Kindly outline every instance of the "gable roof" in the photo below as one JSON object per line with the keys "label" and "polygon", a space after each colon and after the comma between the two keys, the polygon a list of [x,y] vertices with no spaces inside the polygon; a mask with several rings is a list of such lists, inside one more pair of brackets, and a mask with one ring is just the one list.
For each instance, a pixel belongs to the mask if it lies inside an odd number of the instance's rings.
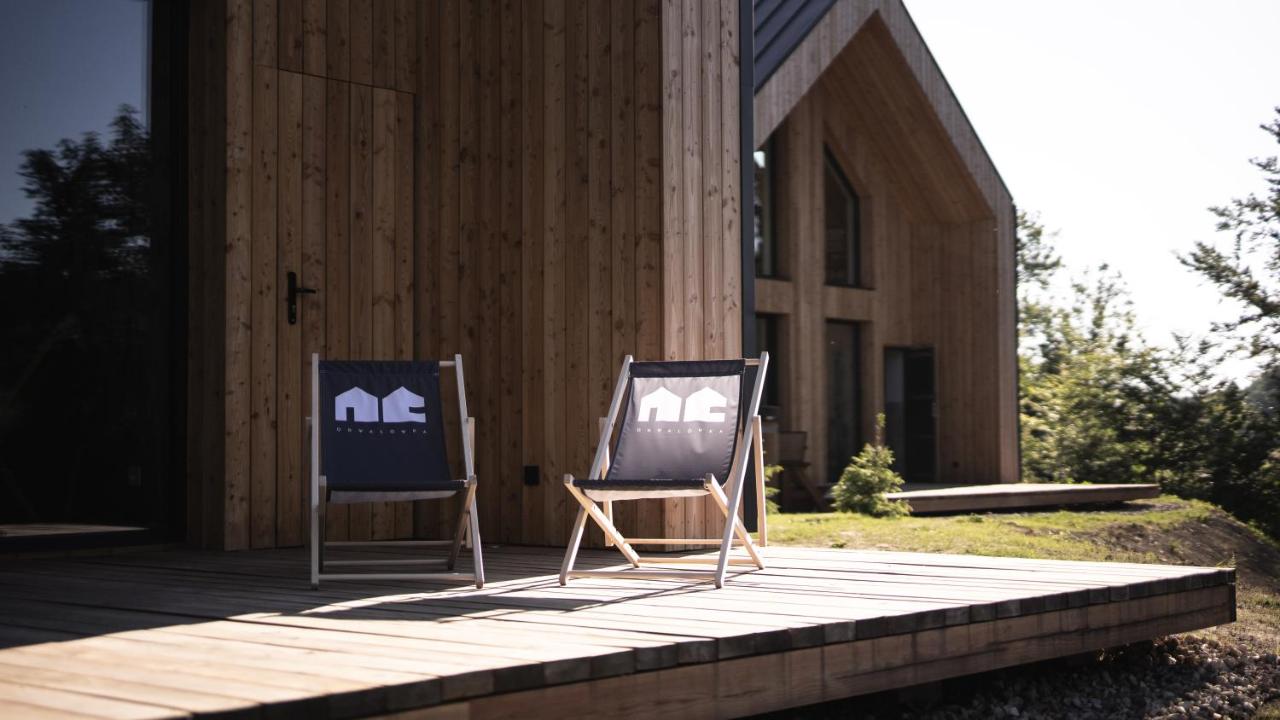
{"label": "gable roof", "polygon": [[[1010,193],[901,0],[755,0],[757,11],[770,10],[769,17],[757,17],[754,22],[757,39],[766,26],[777,26],[768,47],[755,49],[754,56],[775,63],[771,68],[754,67],[757,77],[753,105],[755,146],[760,147],[864,27],[874,19],[886,29],[901,58],[968,171],[993,210],[1011,203]],[[797,33],[816,8],[825,4],[826,8],[808,26],[804,33]],[[791,20],[775,17],[788,9],[797,16]]]}
{"label": "gable roof", "polygon": [[830,8],[835,4],[836,0],[754,0],[753,28],[753,45],[754,91],[758,91],[770,77],[792,53]]}

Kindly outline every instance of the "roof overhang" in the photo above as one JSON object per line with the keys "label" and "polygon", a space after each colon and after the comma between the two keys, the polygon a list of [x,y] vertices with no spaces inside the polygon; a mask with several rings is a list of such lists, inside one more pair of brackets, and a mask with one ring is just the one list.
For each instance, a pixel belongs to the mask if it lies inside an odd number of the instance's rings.
{"label": "roof overhang", "polygon": [[[1012,197],[901,0],[837,0],[754,94],[754,141],[757,148],[761,146],[805,95],[819,83],[837,61],[848,63],[846,50],[857,39],[878,46],[891,46],[884,54],[894,55],[883,67],[912,81],[911,95],[926,107],[939,136],[946,138],[949,152],[963,167],[990,209],[996,211],[1011,204]],[[838,70],[848,75],[850,68],[843,67]],[[855,73],[870,70],[859,66]]]}

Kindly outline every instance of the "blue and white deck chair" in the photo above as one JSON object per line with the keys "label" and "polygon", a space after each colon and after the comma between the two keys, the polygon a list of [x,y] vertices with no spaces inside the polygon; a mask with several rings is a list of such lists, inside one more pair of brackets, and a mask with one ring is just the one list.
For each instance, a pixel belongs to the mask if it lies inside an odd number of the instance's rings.
{"label": "blue and white deck chair", "polygon": [[[311,415],[309,421],[311,586],[317,589],[321,580],[405,580],[456,577],[472,579],[478,589],[484,585],[484,571],[476,507],[477,480],[474,469],[474,418],[468,417],[462,357],[456,354],[452,361],[322,361],[317,353],[312,355]],[[463,498],[453,540],[369,541],[325,542],[325,507],[329,504],[426,500],[451,497],[460,494]],[[440,387],[440,370],[452,369],[456,377],[465,479],[452,478],[447,456]],[[326,547],[379,546],[419,547],[449,545],[448,558],[325,560]],[[333,566],[425,565],[439,563],[449,572],[380,572],[334,573],[325,571]],[[474,574],[452,572],[465,539],[470,546],[474,563]]]}
{"label": "blue and white deck chair", "polygon": [[[589,476],[583,480],[567,474],[564,480],[568,492],[581,504],[561,569],[560,584],[577,577],[610,577],[713,580],[717,588],[723,586],[728,564],[765,567],[759,551],[738,516],[749,461],[762,470],[758,411],[769,355],[763,352],[758,359],[690,361],[634,362],[631,356],[625,357],[607,416],[602,422],[599,442]],[[612,502],[656,498],[692,497],[710,495],[726,518],[722,538],[625,538],[612,523]],[[715,564],[715,570],[625,571],[577,571],[573,568],[588,516],[603,530],[606,544],[616,546],[632,566]],[[631,545],[720,545],[718,559],[641,557]],[[736,537],[750,557],[729,557]],[[610,444],[621,411],[622,417],[610,463]],[[757,484],[758,499],[763,508],[763,484]]]}

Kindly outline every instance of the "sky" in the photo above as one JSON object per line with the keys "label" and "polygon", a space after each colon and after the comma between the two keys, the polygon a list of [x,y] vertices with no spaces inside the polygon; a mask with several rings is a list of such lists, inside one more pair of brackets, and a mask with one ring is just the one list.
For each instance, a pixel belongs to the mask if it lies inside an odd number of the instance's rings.
{"label": "sky", "polygon": [[23,180],[18,174],[24,149],[51,148],[62,138],[80,138],[85,131],[105,131],[121,104],[130,104],[146,116],[148,3],[137,0],[0,0],[0,86],[5,100],[0,104],[0,224],[25,215],[32,205],[22,192]]}
{"label": "sky", "polygon": [[[1274,108],[1280,105],[1280,2],[1269,0],[1216,0],[1211,3],[1170,0],[905,0],[908,9],[1020,209],[1037,213],[1048,231],[1057,231],[1056,246],[1073,275],[1105,262],[1121,273],[1132,293],[1136,315],[1147,340],[1167,344],[1173,332],[1207,335],[1211,321],[1233,318],[1235,310],[1178,262],[1176,254],[1188,252],[1198,239],[1227,244],[1230,235],[1216,232],[1209,208],[1263,189],[1262,176],[1247,160],[1276,154],[1280,149],[1258,126],[1275,118]],[[1221,368],[1224,377],[1245,377],[1254,365],[1239,360]]]}

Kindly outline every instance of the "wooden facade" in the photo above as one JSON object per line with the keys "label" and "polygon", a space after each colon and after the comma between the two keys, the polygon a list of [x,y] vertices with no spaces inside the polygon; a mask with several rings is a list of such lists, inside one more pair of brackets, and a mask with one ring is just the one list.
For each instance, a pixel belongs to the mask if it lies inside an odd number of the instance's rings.
{"label": "wooden facade", "polygon": [[[817,486],[840,470],[827,467],[829,386],[824,365],[825,326],[831,320],[859,325],[861,441],[871,441],[876,415],[885,409],[885,352],[887,348],[929,348],[936,361],[936,481],[951,483],[1016,482],[1018,478],[1013,244],[1015,217],[1012,200],[899,1],[840,0],[755,96],[755,144],[763,148],[772,137],[778,274],[755,280],[755,312],[775,317],[779,330],[776,365],[780,373],[780,430],[806,432],[809,482]],[[829,153],[860,196],[861,287],[832,286],[824,284],[823,185],[824,153]]]}
{"label": "wooden facade", "polygon": [[[409,0],[213,0],[192,6],[189,81],[190,295],[188,373],[188,540],[207,547],[240,548],[296,545],[303,542],[306,463],[302,445],[310,352],[333,358],[432,358],[461,353],[467,364],[468,402],[476,418],[481,524],[487,541],[563,544],[572,520],[559,479],[564,472],[585,473],[621,356],[685,358],[735,356],[741,353],[738,0],[551,0],[420,3]],[[389,503],[331,509],[329,537],[377,539],[433,534],[450,508]],[[619,508],[623,531],[679,536],[716,530],[710,504],[684,500]],[[285,277],[290,271],[319,294],[302,297],[297,325],[286,321]]]}
{"label": "wooden facade", "polygon": [[[779,317],[784,342],[773,365],[784,395],[782,428],[807,432],[813,477],[826,475],[823,328],[831,319],[860,325],[861,425],[869,429],[882,408],[885,347],[932,347],[937,356],[938,481],[1009,482],[1017,473],[1012,201],[898,0],[838,0],[754,96],[755,143],[774,137],[783,162],[776,184],[782,276],[742,286],[739,0],[499,0],[420,3],[409,0],[214,0],[192,6],[189,70],[189,176],[188,539],[203,546],[237,548],[296,545],[304,538],[306,360],[313,351],[332,358],[427,358],[463,354],[477,432],[481,519],[486,538],[506,543],[561,544],[573,518],[559,477],[586,471],[619,358],[702,358],[740,355],[744,309]],[[834,156],[862,199],[863,288],[823,286],[821,232],[823,151]],[[337,540],[432,535],[451,510],[434,504],[333,508],[328,533]],[[617,519],[624,532],[678,537],[717,532],[716,512],[702,499],[620,504]],[[287,323],[284,287],[289,271],[319,294],[302,297],[298,324]]]}

